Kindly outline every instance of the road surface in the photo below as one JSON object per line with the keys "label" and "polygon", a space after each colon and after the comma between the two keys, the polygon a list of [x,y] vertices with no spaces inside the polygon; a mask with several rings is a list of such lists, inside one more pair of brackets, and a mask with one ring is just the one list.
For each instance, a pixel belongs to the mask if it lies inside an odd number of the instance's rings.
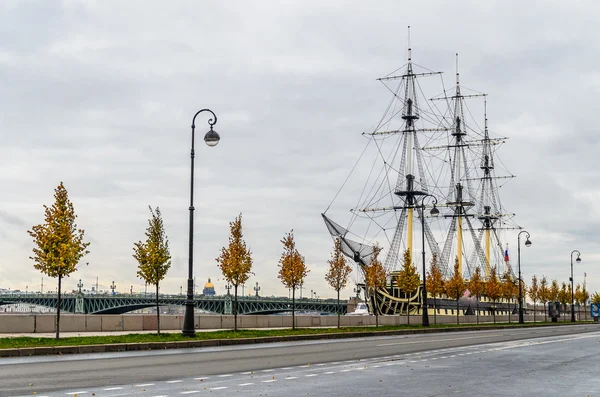
{"label": "road surface", "polygon": [[375,393],[391,395],[440,396],[456,395],[467,396],[600,396],[600,381],[595,380],[600,372],[600,326],[592,324],[537,328],[477,331],[282,343],[191,349],[75,355],[23,357],[0,359],[0,396],[69,396],[117,397],[122,396],[179,396],[193,395],[229,396],[237,392],[252,396],[298,396],[303,395],[326,396],[371,396]]}

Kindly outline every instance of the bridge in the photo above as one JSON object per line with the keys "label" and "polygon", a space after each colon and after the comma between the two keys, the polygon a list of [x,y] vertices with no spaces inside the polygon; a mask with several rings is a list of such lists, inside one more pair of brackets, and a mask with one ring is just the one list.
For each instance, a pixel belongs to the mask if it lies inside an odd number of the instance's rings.
{"label": "bridge", "polygon": [[[61,311],[74,313],[97,314],[121,314],[140,309],[156,306],[156,295],[145,296],[135,295],[85,295],[79,292],[78,294],[61,294]],[[292,299],[281,297],[270,297],[243,296],[238,298],[238,314],[272,314],[292,311]],[[333,314],[346,314],[348,301],[342,300],[337,305],[337,300],[331,299],[324,300],[303,298],[296,299],[295,306],[296,311],[303,311]],[[234,295],[212,296],[199,295],[194,297],[194,307],[198,309],[219,314],[232,314]],[[0,306],[21,303],[56,308],[58,299],[57,294],[0,294]],[[184,306],[187,298],[182,295],[159,295],[159,306]]]}

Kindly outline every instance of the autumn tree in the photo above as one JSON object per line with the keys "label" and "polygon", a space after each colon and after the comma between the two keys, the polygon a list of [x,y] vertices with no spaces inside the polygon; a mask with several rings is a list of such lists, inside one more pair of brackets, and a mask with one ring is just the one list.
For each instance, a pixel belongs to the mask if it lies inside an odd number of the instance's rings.
{"label": "autumn tree", "polygon": [[434,324],[437,324],[437,300],[436,298],[444,293],[444,283],[443,276],[437,264],[437,255],[434,253],[432,256],[430,263],[430,268],[427,274],[426,281],[427,287],[427,291],[433,296],[434,300]]}
{"label": "autumn tree", "polygon": [[510,301],[514,296],[515,284],[509,272],[508,271],[503,274],[501,285],[500,288],[501,297],[506,300],[508,309],[508,313],[509,323],[511,322],[511,318]]}
{"label": "autumn tree", "polygon": [[476,312],[477,323],[479,323],[479,299],[483,294],[485,290],[485,284],[481,276],[481,271],[479,267],[477,267],[469,283],[469,289],[471,293],[476,299],[476,308],[477,314]]}
{"label": "autumn tree", "polygon": [[[403,258],[403,263],[402,268],[398,274],[395,281],[400,290],[404,292],[406,298],[408,299],[407,306],[408,323],[410,326],[410,300],[411,296],[418,288],[420,284],[420,280],[415,267],[412,263],[411,254],[410,250],[407,249],[404,253]],[[422,309],[426,311],[426,308]]]}
{"label": "autumn tree", "polygon": [[279,262],[279,272],[278,277],[286,287],[292,289],[292,328],[295,329],[295,289],[302,285],[309,271],[306,266],[304,257],[297,251],[292,229],[282,240],[280,240],[284,247],[284,249]]}
{"label": "autumn tree", "polygon": [[591,303],[596,304],[600,304],[600,294],[598,292],[594,292],[591,299]]}
{"label": "autumn tree", "polygon": [[237,331],[238,297],[238,286],[243,285],[249,279],[253,262],[250,249],[246,247],[246,243],[243,239],[242,226],[242,213],[230,224],[230,229],[229,244],[227,248],[222,247],[220,256],[216,260],[225,280],[233,286],[234,290],[234,303],[233,307],[234,319],[234,331]]}
{"label": "autumn tree", "polygon": [[171,265],[171,258],[168,239],[165,232],[161,213],[158,207],[154,210],[149,205],[150,215],[148,222],[148,226],[145,233],[146,241],[139,241],[135,243],[133,248],[134,252],[133,256],[138,263],[137,276],[141,278],[148,284],[155,285],[156,289],[157,332],[160,335],[159,285],[160,281],[164,279]]}
{"label": "autumn tree", "polygon": [[[490,276],[485,285],[485,293],[489,300],[494,304],[495,304],[501,295],[501,285],[499,279],[498,281],[496,266],[493,266],[490,273]],[[496,321],[496,308],[494,305],[492,313],[493,311],[494,324]]]}
{"label": "autumn tree", "polygon": [[581,298],[582,304],[584,308],[584,311],[585,313],[587,301],[589,300],[589,293],[586,288],[586,283],[584,282],[581,293]]}
{"label": "autumn tree", "polygon": [[378,257],[381,249],[376,243],[373,248],[373,252],[369,266],[364,269],[365,273],[365,286],[369,297],[372,297],[373,308],[376,318],[376,325],[378,328],[378,319],[379,311],[377,307],[377,290],[385,288],[387,280],[387,273]]}
{"label": "autumn tree", "polygon": [[58,278],[56,328],[56,340],[60,335],[61,287],[63,277],[68,277],[77,270],[77,265],[82,257],[89,253],[87,249],[91,243],[82,241],[85,233],[83,229],[78,229],[75,221],[77,217],[72,203],[69,199],[67,190],[61,181],[59,185],[55,190],[54,196],[55,202],[51,207],[44,205],[45,223],[33,226],[28,232],[34,241],[33,256],[29,257],[35,262],[33,267],[49,277]]}
{"label": "autumn tree", "polygon": [[534,311],[533,309],[534,318],[534,322],[535,324],[536,308],[536,302],[539,300],[540,296],[540,288],[538,284],[537,276],[533,274],[532,278],[531,285],[527,291],[529,296],[533,303]]}
{"label": "autumn tree", "polygon": [[544,275],[541,281],[540,280],[539,293],[539,299],[542,304],[543,302],[544,308],[544,321],[547,321],[547,302],[549,302],[551,298],[550,297],[550,290],[548,286],[547,279]]}
{"label": "autumn tree", "polygon": [[334,244],[334,250],[331,255],[331,259],[327,261],[329,265],[329,269],[325,277],[326,282],[337,292],[338,320],[338,328],[340,328],[340,314],[339,310],[340,296],[340,290],[346,287],[349,276],[352,270],[351,266],[348,265],[345,257],[342,251],[341,240],[337,238]]}
{"label": "autumn tree", "polygon": [[551,287],[550,285],[549,291],[549,295],[550,301],[554,302],[558,301],[559,294],[560,288],[558,284],[557,280],[552,280]]}
{"label": "autumn tree", "polygon": [[561,286],[561,288],[558,293],[558,301],[563,305],[563,309],[566,313],[567,307],[567,302],[568,302],[570,298],[570,294],[568,294],[567,290],[567,286],[565,282],[563,282]]}
{"label": "autumn tree", "polygon": [[463,295],[466,289],[466,284],[464,279],[462,275],[459,270],[459,264],[458,257],[456,257],[454,267],[454,271],[452,276],[445,284],[446,293],[449,298],[456,300],[457,320],[457,324],[459,324],[459,300]]}

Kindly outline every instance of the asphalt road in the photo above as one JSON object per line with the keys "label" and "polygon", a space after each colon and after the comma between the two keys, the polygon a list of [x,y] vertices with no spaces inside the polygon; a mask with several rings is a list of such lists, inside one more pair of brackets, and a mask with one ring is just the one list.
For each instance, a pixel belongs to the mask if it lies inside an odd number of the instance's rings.
{"label": "asphalt road", "polygon": [[216,396],[227,396],[239,392],[255,396],[324,395],[370,396],[376,393],[428,396],[444,396],[458,394],[462,396],[600,396],[600,381],[593,380],[600,371],[600,326],[593,324],[538,328],[498,330],[316,341],[192,349],[54,356],[43,356],[0,359],[0,396],[63,396],[67,395],[109,397],[126,396],[176,396],[210,394]]}

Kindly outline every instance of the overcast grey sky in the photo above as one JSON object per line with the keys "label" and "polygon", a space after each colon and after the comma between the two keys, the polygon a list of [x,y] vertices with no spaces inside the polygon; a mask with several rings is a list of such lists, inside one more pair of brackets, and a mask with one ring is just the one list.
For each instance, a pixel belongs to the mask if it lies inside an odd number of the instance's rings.
{"label": "overcast grey sky", "polygon": [[[376,80],[406,63],[407,25],[411,25],[413,60],[431,69],[444,71],[446,84],[451,84],[456,52],[460,53],[460,75],[465,86],[488,93],[488,115],[492,132],[511,138],[500,153],[503,162],[518,177],[501,189],[504,207],[517,214],[516,221],[531,233],[533,246],[522,252],[522,271],[527,281],[533,273],[568,282],[571,250],[580,249],[584,261],[575,268],[575,282],[581,282],[586,271],[589,291],[599,289],[600,198],[598,96],[600,89],[598,26],[600,7],[595,1],[315,1],[149,1],[3,0],[0,4],[0,184],[0,287],[38,290],[41,278],[29,258],[33,246],[26,229],[43,221],[43,204],[52,204],[53,189],[63,180],[91,244],[86,266],[66,281],[66,289],[74,289],[80,277],[88,289],[97,278],[105,290],[114,279],[120,292],[143,289],[132,254],[132,243],[144,237],[149,205],[161,207],[174,261],[163,291],[177,293],[187,278],[190,123],[195,111],[207,107],[217,113],[221,143],[212,149],[197,140],[195,272],[199,289],[210,276],[221,294],[225,288],[214,259],[228,239],[228,222],[243,212],[245,237],[254,254],[254,272],[264,294],[288,295],[276,277],[282,236],[293,227],[298,245],[310,268],[305,291],[313,289],[323,298],[336,295],[323,281],[332,242],[320,216],[329,203],[365,145],[360,134],[380,119],[390,95]],[[200,139],[207,129],[206,117],[196,120]],[[516,232],[509,240],[516,260]],[[45,289],[54,289],[54,280],[44,279]],[[352,284],[341,296],[352,295]]]}

